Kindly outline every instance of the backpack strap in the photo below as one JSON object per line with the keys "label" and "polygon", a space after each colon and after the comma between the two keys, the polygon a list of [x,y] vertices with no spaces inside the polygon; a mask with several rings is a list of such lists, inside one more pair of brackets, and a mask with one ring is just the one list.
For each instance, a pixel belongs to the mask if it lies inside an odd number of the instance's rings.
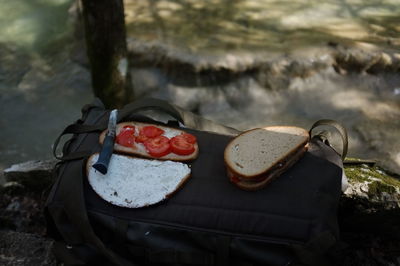
{"label": "backpack strap", "polygon": [[122,121],[127,118],[133,113],[140,111],[149,110],[156,110],[161,111],[168,114],[174,118],[178,121],[185,125],[184,119],[182,115],[182,110],[171,104],[166,101],[154,98],[144,98],[146,99],[141,99],[133,102],[123,107],[118,113],[118,121]]}
{"label": "backpack strap", "polygon": [[[78,175],[67,179],[69,180],[60,179],[57,186],[58,192],[65,200],[63,203],[63,210],[72,224],[87,243],[94,247],[96,251],[102,253],[111,261],[119,265],[131,265],[135,264],[126,261],[110,250],[105,245],[96,235],[90,225],[84,202],[82,178]],[[126,119],[132,114],[140,110],[153,109],[161,110],[169,114],[182,123],[186,125],[188,120],[190,122],[198,122],[192,124],[195,128],[202,129],[206,128],[208,129],[215,128],[229,131],[238,132],[238,131],[223,126],[202,118],[161,100],[141,100],[126,106],[122,109],[119,116],[119,120]],[[105,116],[109,113],[103,109],[99,109],[101,111],[93,121],[93,125],[84,124],[87,119],[82,119],[64,129],[64,130],[57,139],[53,147],[53,152],[56,157],[64,161],[68,160],[67,164],[69,167],[70,171],[75,171],[80,173],[84,167],[84,162],[83,158],[88,155],[87,151],[74,151],[61,157],[56,155],[56,150],[62,136],[68,134],[82,134],[104,130],[107,126]],[[59,217],[55,217],[55,213],[48,208],[50,217],[56,222]],[[188,259],[185,253],[185,260],[193,260],[198,259],[197,255]],[[65,249],[61,248],[58,250],[64,254],[68,255]],[[83,250],[76,247],[73,250]],[[90,108],[85,111],[90,112]],[[63,166],[63,171],[67,168]]]}
{"label": "backpack strap", "polygon": [[[83,124],[88,113],[91,108],[96,107],[101,108],[98,103],[86,105],[82,108],[82,118],[77,121],[77,122],[66,127],[60,135],[56,139],[53,146],[53,156],[60,160],[66,161],[78,159],[89,156],[91,153],[91,151],[87,151],[77,152],[71,154],[65,155],[57,155],[57,149],[60,141],[63,136],[69,134],[78,134],[96,132],[101,131],[107,128],[108,120],[98,124],[89,125],[87,124]],[[133,113],[143,110],[158,110],[166,113],[170,115],[175,119],[183,124],[185,124],[184,120],[181,114],[182,111],[165,101],[157,99],[151,98],[139,100],[125,106],[122,110],[118,112],[118,121],[122,121],[127,118]]]}
{"label": "backpack strap", "polygon": [[79,123],[83,123],[86,119],[89,113],[90,109],[94,108],[103,109],[104,111],[105,107],[104,104],[102,102],[99,98],[95,98],[92,102],[92,103],[87,104],[82,107],[81,112],[82,114],[82,118],[78,120]]}
{"label": "backpack strap", "polygon": [[[54,200],[53,198],[46,206],[49,216],[54,222],[59,232],[67,242],[68,247],[58,249],[59,252],[67,257],[70,252],[75,253],[79,253],[81,259],[90,261],[98,257],[96,253],[102,254],[104,258],[116,265],[126,265],[133,266],[137,264],[126,260],[107,248],[103,242],[96,235],[89,221],[86,209],[84,198],[82,171],[85,165],[85,160],[77,160],[65,163],[59,170],[61,175],[66,174],[66,170],[77,174],[68,176],[69,178],[60,179],[55,189],[62,199]],[[62,227],[65,222],[71,225],[71,228]],[[82,241],[89,246],[83,246],[81,240]],[[99,265],[90,263],[86,265]]]}
{"label": "backpack strap", "polygon": [[[69,156],[72,158],[68,158],[68,154],[67,156],[57,155],[57,149],[60,141],[63,136],[69,134],[77,134],[95,132],[100,130],[100,127],[97,125],[88,125],[76,123],[75,123],[66,127],[63,131],[56,139],[53,146],[53,155],[56,159],[63,160],[71,160],[79,158],[83,158],[81,157],[73,156]],[[89,155],[86,151],[85,154]],[[73,157],[78,157],[76,158]]]}
{"label": "backpack strap", "polygon": [[[348,136],[347,131],[343,125],[342,125],[338,122],[334,120],[327,119],[323,119],[315,122],[311,127],[309,131],[310,136],[312,137],[312,130],[316,128],[316,127],[325,126],[330,126],[335,128],[339,133],[341,137],[342,141],[342,150],[341,157],[344,162],[348,149]],[[323,133],[321,133],[317,136],[319,137],[325,142],[329,145],[329,142],[326,135]]]}
{"label": "backpack strap", "polygon": [[[235,135],[239,133],[239,131],[233,128],[221,125],[210,120],[206,119],[191,112],[183,109],[166,101],[154,98],[147,98],[145,99],[138,100],[123,107],[118,113],[118,117],[117,121],[119,122],[129,118],[129,116],[140,111],[149,110],[157,110],[168,114],[178,121],[186,127],[206,131],[210,131],[222,134]],[[65,161],[78,159],[89,156],[92,152],[86,151],[63,156],[61,155],[57,155],[57,148],[62,137],[68,134],[78,134],[96,132],[101,131],[107,128],[108,121],[105,120],[101,123],[92,125],[84,124],[83,125],[84,119],[77,120],[77,122],[66,127],[63,131],[56,139],[53,146],[53,156],[58,159]],[[87,105],[82,110],[83,118],[92,107],[100,107],[97,105]]]}
{"label": "backpack strap", "polygon": [[178,121],[182,123],[185,127],[204,131],[208,131],[223,134],[231,135],[235,135],[239,133],[239,131],[233,128],[225,126],[204,118],[180,107],[170,103],[164,100],[153,98],[144,98],[146,99],[141,99],[134,102],[125,106],[119,113],[118,117],[118,121],[128,118],[130,114],[140,111],[147,110],[156,110],[161,111],[170,115]]}

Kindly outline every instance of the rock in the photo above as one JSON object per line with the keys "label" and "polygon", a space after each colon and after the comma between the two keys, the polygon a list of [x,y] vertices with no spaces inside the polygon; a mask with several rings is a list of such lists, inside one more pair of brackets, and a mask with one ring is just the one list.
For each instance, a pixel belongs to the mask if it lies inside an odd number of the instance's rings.
{"label": "rock", "polygon": [[354,164],[345,167],[345,171],[349,181],[349,186],[343,194],[341,198],[339,209],[339,219],[341,231],[345,233],[358,233],[385,237],[390,236],[391,239],[395,239],[400,242],[400,225],[398,222],[400,218],[400,179],[395,175],[389,173],[377,166],[362,164]]}
{"label": "rock", "polygon": [[37,235],[11,231],[0,231],[0,265],[7,266],[48,266],[57,265],[56,261],[51,251],[54,243],[53,241]]}
{"label": "rock", "polygon": [[353,72],[364,72],[372,74],[376,74],[384,72],[397,72],[400,66],[400,62],[395,53],[391,54],[383,52],[376,52],[366,51],[358,49],[351,49],[343,47],[340,47],[332,54],[335,59],[335,68],[340,69],[342,73]]}
{"label": "rock", "polygon": [[19,194],[21,194],[25,191],[25,187],[19,183],[17,182],[12,181],[10,182],[6,182],[0,187],[0,191],[4,193],[6,193],[10,195]]}
{"label": "rock", "polygon": [[159,70],[155,68],[132,68],[130,72],[132,80],[132,84],[134,89],[135,97],[139,98],[145,96],[145,95],[163,88],[166,86],[166,78],[164,74]]}
{"label": "rock", "polygon": [[[390,119],[391,123],[387,123],[377,120],[370,119],[369,121],[361,122],[355,125],[355,129],[359,134],[363,141],[373,148],[375,152],[375,156],[380,159],[376,160],[383,168],[395,173],[400,173],[400,148],[399,135],[400,121],[396,118],[400,116],[400,111],[394,112],[390,112],[387,110],[380,110],[381,116],[385,116],[388,120]],[[388,109],[385,105],[382,109]]]}
{"label": "rock", "polygon": [[4,176],[3,169],[0,168],[0,188],[4,183],[5,185],[5,180]]}
{"label": "rock", "polygon": [[52,170],[56,162],[55,160],[39,161],[30,161],[18,164],[15,164],[8,168],[4,170],[4,177],[7,182],[16,182],[27,188],[28,190],[35,191],[41,191],[49,187],[49,186],[53,180],[52,174]]}
{"label": "rock", "polygon": [[37,191],[33,192],[15,182],[9,182],[4,185],[2,190],[0,193],[0,227],[2,231],[6,229],[21,232],[32,233],[40,235],[44,235],[46,231],[46,225],[45,218],[43,214],[43,209],[46,197],[44,196],[43,191]]}
{"label": "rock", "polygon": [[323,56],[313,55],[307,58],[285,57],[265,63],[261,66],[258,72],[257,80],[265,87],[272,90],[284,90],[288,88],[293,80],[297,78],[306,79],[331,67],[334,62],[333,57],[325,53]]}
{"label": "rock", "polygon": [[[396,209],[400,209],[400,180],[397,178],[387,173],[382,169],[376,166],[372,166],[365,164],[359,165],[350,165],[344,169],[349,181],[349,185],[347,189],[344,193],[344,197],[355,199],[365,199],[371,202],[371,207],[376,209],[378,205],[379,207],[385,210]],[[369,212],[373,211],[371,209],[367,211]]]}
{"label": "rock", "polygon": [[220,54],[195,52],[190,51],[186,49],[178,48],[167,44],[163,41],[159,41],[155,40],[151,42],[144,41],[134,38],[128,38],[127,41],[128,49],[131,60],[134,65],[145,65],[150,62],[154,65],[163,66],[172,65],[183,69],[188,68],[192,71],[197,72],[211,69],[215,71],[222,70],[226,70],[234,72],[241,72],[246,71],[266,61],[268,61],[272,54],[264,52],[257,52],[225,53]]}
{"label": "rock", "polygon": [[338,215],[341,235],[341,239],[347,246],[341,255],[342,261],[341,265],[399,265],[400,251],[400,226],[398,222],[400,218],[400,179],[396,176],[387,172],[381,168],[371,164],[358,164],[350,164],[345,166],[345,172],[349,181],[349,185],[346,191],[342,195],[339,206]]}
{"label": "rock", "polygon": [[381,166],[400,175],[400,159],[398,135],[400,124],[397,119],[400,114],[399,98],[400,94],[399,82],[400,54],[388,51],[361,49],[342,44],[334,45],[330,48],[304,54],[292,53],[270,56],[262,56],[256,51],[248,54],[238,53],[233,54],[223,53],[212,56],[186,50],[181,47],[172,47],[168,44],[155,41],[146,41],[138,38],[129,40],[129,50],[133,64],[132,71],[136,76],[136,83],[134,87],[138,88],[138,97],[147,96],[165,99],[210,119],[242,130],[272,125],[293,125],[307,128],[320,118],[332,118],[343,124],[347,128],[349,135],[349,151],[352,156],[367,158],[378,158]]}
{"label": "rock", "polygon": [[[29,63],[32,60],[30,55],[20,51],[13,46],[14,45],[4,44],[3,41],[0,45],[0,61],[2,62],[0,68],[0,81],[1,83],[0,90],[3,90],[3,85],[4,88],[13,87],[17,85],[22,79],[25,74],[29,71],[31,67]],[[8,91],[6,90],[3,92],[5,93]]]}

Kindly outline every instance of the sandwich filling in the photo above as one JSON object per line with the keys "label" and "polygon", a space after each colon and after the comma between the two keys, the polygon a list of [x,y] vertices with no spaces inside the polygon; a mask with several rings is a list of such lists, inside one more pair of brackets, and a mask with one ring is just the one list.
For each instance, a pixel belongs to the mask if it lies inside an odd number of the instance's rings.
{"label": "sandwich filling", "polygon": [[254,177],[255,178],[241,177],[239,176],[234,174],[233,172],[228,169],[228,174],[230,181],[236,184],[241,183],[239,184],[245,185],[247,184],[252,185],[256,184],[261,183],[267,179],[273,179],[271,178],[276,177],[279,175],[285,170],[295,163],[296,161],[300,159],[303,154],[307,151],[308,145],[307,145],[298,150],[294,153],[293,153],[288,157],[274,165],[268,172],[260,176]]}
{"label": "sandwich filling", "polygon": [[[183,130],[160,125],[136,122],[131,122],[125,122],[117,124],[116,139],[114,149],[117,153],[118,152],[140,156],[148,158],[165,160],[182,161],[194,160],[197,157],[199,148],[196,136],[184,131]],[[106,132],[106,130],[101,133],[99,139],[100,143],[103,143]]]}

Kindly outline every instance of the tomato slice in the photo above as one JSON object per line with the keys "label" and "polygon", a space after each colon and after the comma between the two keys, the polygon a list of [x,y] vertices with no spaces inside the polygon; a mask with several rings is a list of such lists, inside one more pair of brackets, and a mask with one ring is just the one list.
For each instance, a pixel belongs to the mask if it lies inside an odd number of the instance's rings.
{"label": "tomato slice", "polygon": [[139,135],[143,135],[149,138],[154,138],[163,134],[164,132],[165,131],[157,127],[153,126],[143,126],[145,127],[141,128],[140,133]]}
{"label": "tomato slice", "polygon": [[195,148],[193,144],[188,142],[182,135],[180,135],[173,137],[170,141],[171,151],[176,154],[179,155],[188,155],[192,154],[195,150]]}
{"label": "tomato slice", "polygon": [[147,142],[145,141],[151,138],[149,138],[144,135],[138,135],[137,137],[136,135],[135,141],[138,143],[142,143]]}
{"label": "tomato slice", "polygon": [[158,136],[156,137],[147,139],[144,143],[146,149],[149,154],[154,157],[161,157],[166,155],[170,153],[171,152],[170,147],[169,140],[167,137],[163,136]]}
{"label": "tomato slice", "polygon": [[130,147],[134,147],[135,138],[134,135],[134,128],[123,128],[119,134],[117,135],[116,140],[117,143],[123,146]]}
{"label": "tomato slice", "polygon": [[195,144],[197,142],[197,138],[193,135],[188,133],[183,133],[180,135],[179,136],[183,137],[186,141],[192,144]]}
{"label": "tomato slice", "polygon": [[230,176],[230,181],[234,183],[239,183],[240,181],[240,180],[237,176],[233,175]]}

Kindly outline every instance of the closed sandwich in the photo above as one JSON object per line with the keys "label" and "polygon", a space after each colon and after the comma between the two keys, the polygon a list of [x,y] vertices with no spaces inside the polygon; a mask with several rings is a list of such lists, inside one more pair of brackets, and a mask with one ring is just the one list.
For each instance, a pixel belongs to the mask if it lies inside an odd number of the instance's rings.
{"label": "closed sandwich", "polygon": [[240,188],[246,190],[257,190],[263,187],[280,175],[293,165],[299,159],[300,159],[307,149],[309,138],[309,132],[302,128],[287,126],[274,126],[272,127],[258,128],[247,131],[234,138],[227,146],[224,153],[224,159],[229,179]]}

